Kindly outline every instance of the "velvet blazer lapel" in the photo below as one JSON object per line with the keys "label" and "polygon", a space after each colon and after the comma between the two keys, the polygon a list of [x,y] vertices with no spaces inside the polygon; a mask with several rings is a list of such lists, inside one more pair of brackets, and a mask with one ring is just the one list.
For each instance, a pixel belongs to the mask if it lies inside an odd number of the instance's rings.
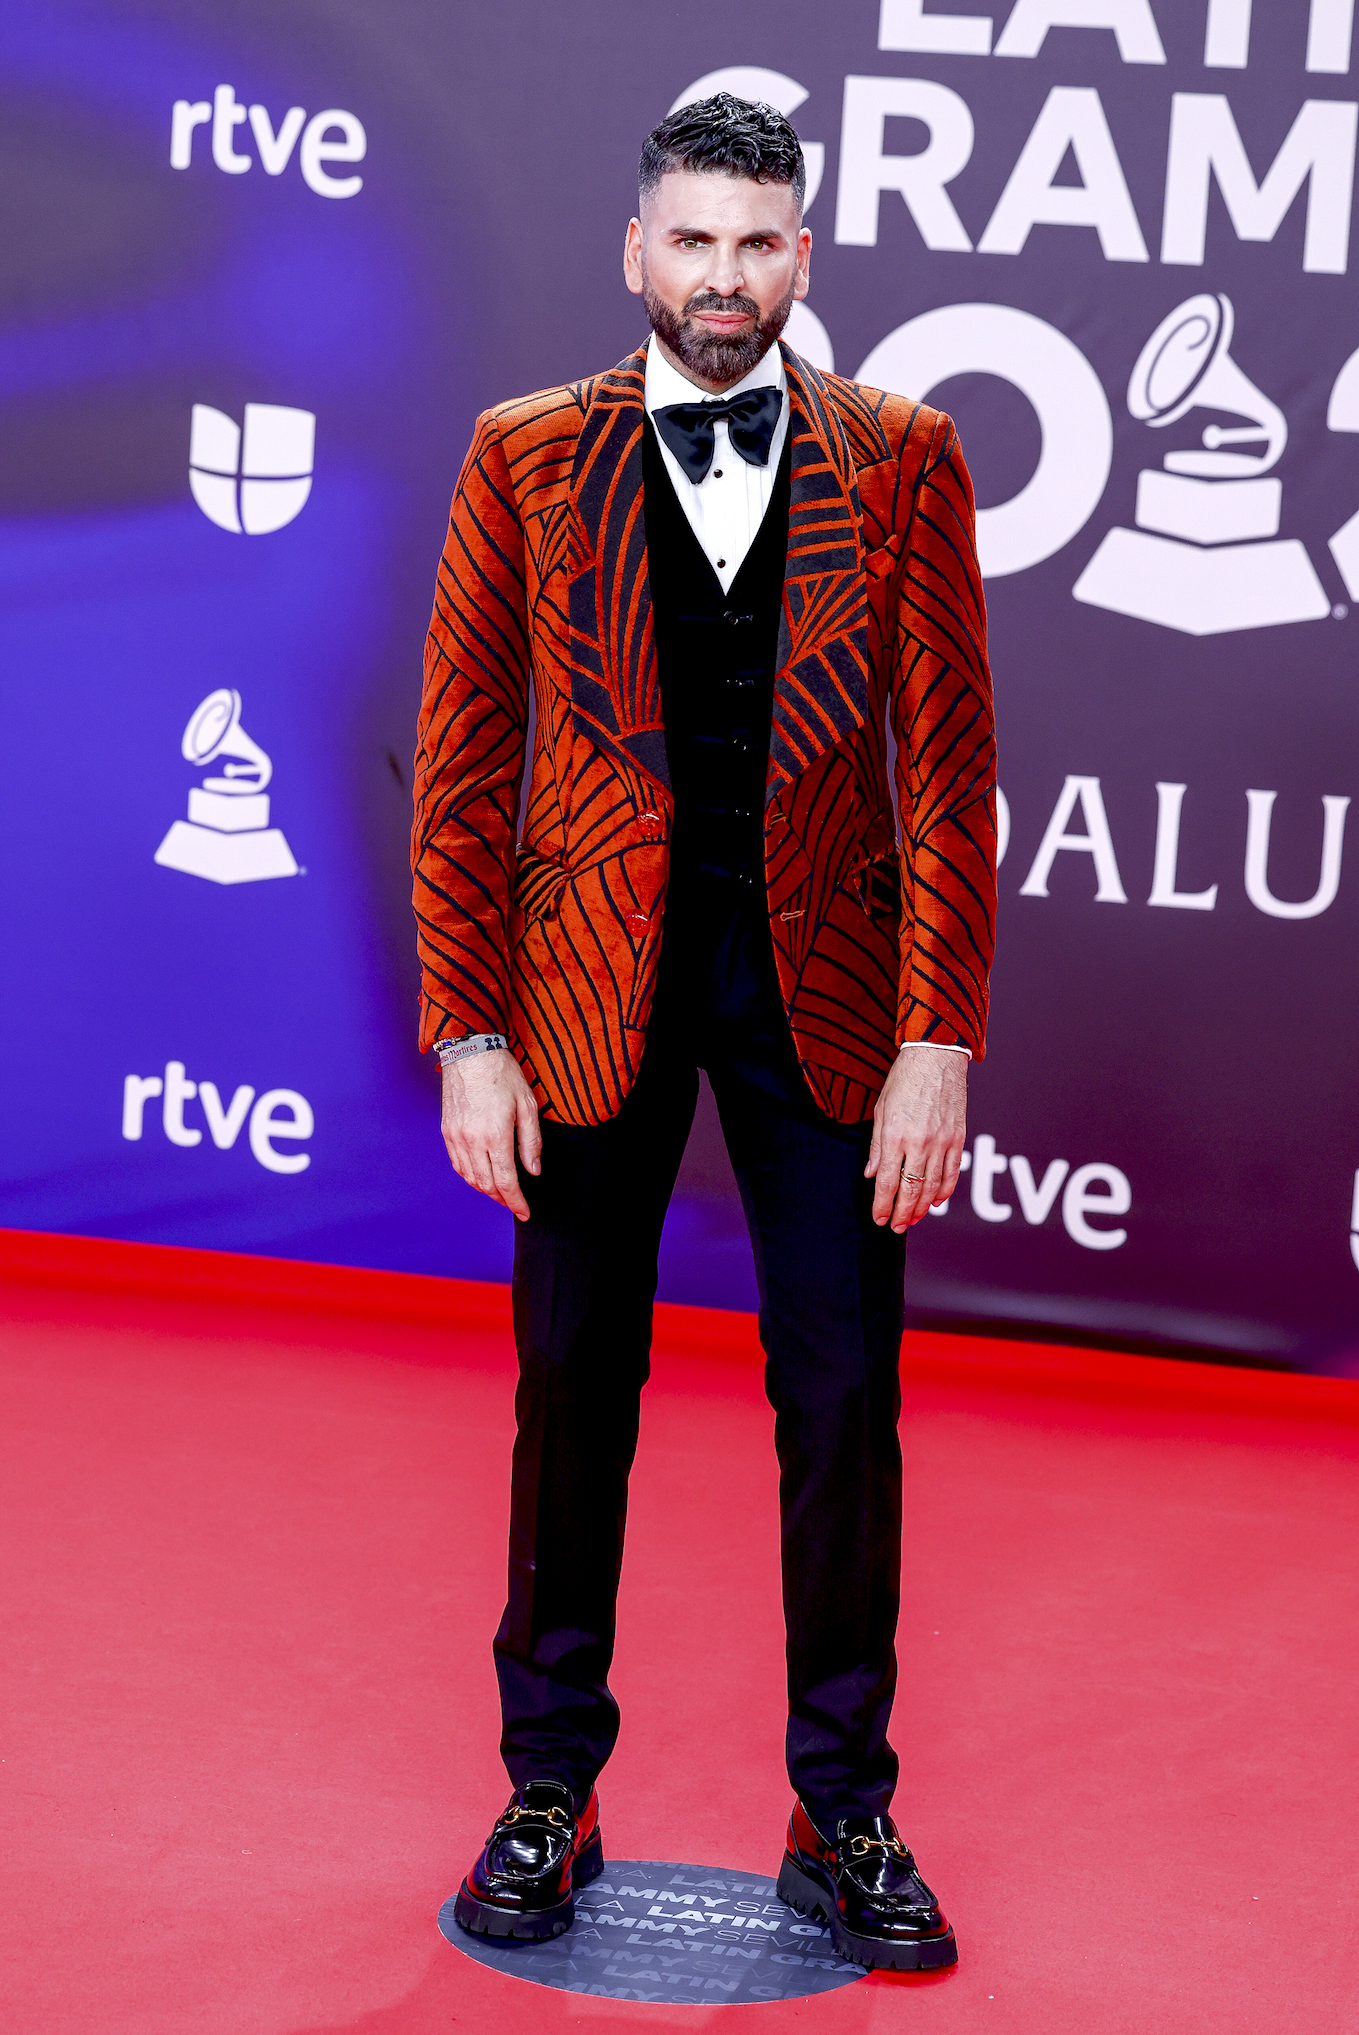
{"label": "velvet blazer lapel", "polygon": [[[575,731],[669,789],[657,662],[653,638],[643,503],[645,348],[599,378],[590,391],[568,487],[573,556],[568,587],[569,647]],[[790,394],[791,480],[789,535],[773,712],[767,798],[866,719],[868,692],[868,599],[855,471],[847,440],[819,373],[781,343]]]}
{"label": "velvet blazer lapel", "polygon": [[574,555],[568,589],[569,654],[574,731],[669,789],[657,660],[654,646],[643,507],[643,451],[645,348],[627,358],[592,385],[568,485]]}
{"label": "velvet blazer lapel", "polygon": [[767,799],[809,767],[819,756],[866,722],[868,702],[868,592],[856,475],[848,441],[820,373],[780,341],[790,394],[792,457],[788,547],[773,710]]}

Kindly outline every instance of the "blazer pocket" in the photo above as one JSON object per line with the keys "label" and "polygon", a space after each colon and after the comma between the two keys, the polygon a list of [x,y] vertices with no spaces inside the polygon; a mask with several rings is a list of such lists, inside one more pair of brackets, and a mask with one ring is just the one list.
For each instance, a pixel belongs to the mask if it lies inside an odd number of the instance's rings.
{"label": "blazer pocket", "polygon": [[801,842],[786,825],[782,825],[768,843],[766,868],[768,900],[771,912],[776,913],[789,904],[805,886],[811,883],[816,873],[812,862]]}
{"label": "blazer pocket", "polygon": [[901,873],[899,856],[894,848],[890,854],[878,856],[865,862],[857,873],[856,880],[858,900],[862,908],[875,923],[899,926],[901,914]]}
{"label": "blazer pocket", "polygon": [[896,571],[901,559],[900,545],[894,538],[885,543],[864,552],[864,570],[870,581],[889,579]]}
{"label": "blazer pocket", "polygon": [[569,879],[569,873],[560,862],[540,855],[522,842],[517,851],[514,908],[518,925],[515,930],[519,938],[532,925],[556,916],[562,893]]}

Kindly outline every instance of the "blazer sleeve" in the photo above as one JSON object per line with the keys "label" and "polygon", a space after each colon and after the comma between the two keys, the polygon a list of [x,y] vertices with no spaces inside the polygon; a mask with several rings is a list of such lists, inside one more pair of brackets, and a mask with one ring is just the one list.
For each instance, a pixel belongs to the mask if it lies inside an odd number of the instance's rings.
{"label": "blazer sleeve", "polygon": [[967,1046],[978,1059],[984,1055],[996,908],[996,757],[992,686],[987,654],[985,602],[976,552],[974,492],[952,420],[938,416],[916,494],[901,579],[891,714],[897,747],[895,779],[903,847],[902,953],[896,1034],[898,1043],[926,1040]]}
{"label": "blazer sleeve", "polygon": [[525,758],[530,675],[523,530],[495,417],[480,417],[453,498],[426,645],[415,763],[412,859],[421,980],[420,1047],[424,1052],[442,1037],[508,1029],[511,907],[519,794]]}

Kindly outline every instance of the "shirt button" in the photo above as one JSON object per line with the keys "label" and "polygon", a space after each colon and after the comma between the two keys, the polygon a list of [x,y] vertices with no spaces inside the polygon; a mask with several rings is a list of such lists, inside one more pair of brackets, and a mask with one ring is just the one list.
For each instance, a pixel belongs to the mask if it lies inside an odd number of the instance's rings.
{"label": "shirt button", "polygon": [[636,934],[644,933],[649,925],[649,918],[645,915],[635,912],[626,914],[626,922],[630,930]]}
{"label": "shirt button", "polygon": [[723,470],[719,469],[714,469],[712,477],[715,479],[721,479],[723,476]]}
{"label": "shirt button", "polygon": [[639,829],[645,841],[653,843],[659,841],[663,834],[663,823],[659,814],[653,811],[645,811],[639,817]]}
{"label": "shirt button", "polygon": [[725,558],[719,558],[716,562],[717,570],[725,569],[726,563]]}

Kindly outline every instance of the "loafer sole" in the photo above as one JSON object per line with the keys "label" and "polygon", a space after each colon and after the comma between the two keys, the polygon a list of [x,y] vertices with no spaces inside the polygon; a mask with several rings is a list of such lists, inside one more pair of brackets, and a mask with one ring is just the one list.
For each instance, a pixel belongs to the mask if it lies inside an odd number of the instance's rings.
{"label": "loafer sole", "polygon": [[465,1878],[455,1899],[454,1913],[456,1922],[470,1933],[519,1941],[547,1941],[564,1934],[574,1922],[574,1889],[591,1883],[603,1871],[604,1859],[600,1833],[597,1829],[575,1861],[572,1873],[572,1892],[561,1902],[542,1910],[516,1910],[483,1901],[473,1893]]}
{"label": "loafer sole", "polygon": [[958,1964],[958,1950],[951,1925],[941,1934],[912,1940],[865,1934],[851,1930],[844,1922],[833,1895],[785,1855],[777,1883],[778,1898],[801,1914],[823,1920],[829,1928],[834,1947],[841,1957],[871,1969],[918,1971],[946,1968]]}

